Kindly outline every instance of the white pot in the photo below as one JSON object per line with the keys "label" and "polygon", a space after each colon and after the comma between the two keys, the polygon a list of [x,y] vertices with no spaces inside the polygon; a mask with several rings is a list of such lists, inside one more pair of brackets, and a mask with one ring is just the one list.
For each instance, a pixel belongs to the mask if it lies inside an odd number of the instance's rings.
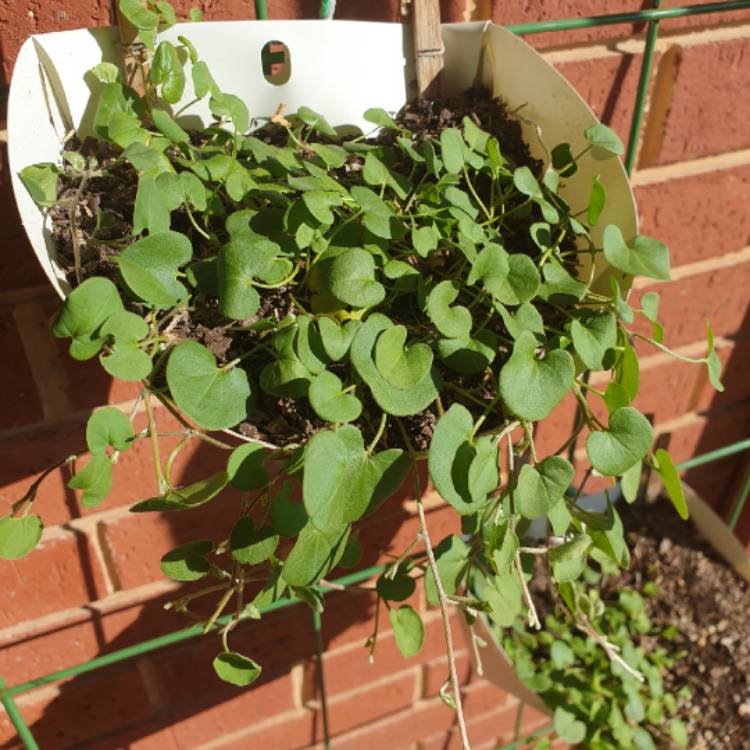
{"label": "white pot", "polygon": [[[271,116],[282,101],[290,113],[305,104],[322,113],[334,125],[350,123],[369,128],[361,114],[371,106],[397,111],[412,94],[413,71],[410,27],[398,24],[343,21],[234,21],[180,24],[164,32],[160,38],[175,40],[179,34],[188,37],[208,64],[221,89],[238,95],[248,104],[252,116]],[[91,89],[83,74],[100,61],[118,62],[119,45],[116,27],[51,33],[30,37],[21,48],[11,82],[8,109],[9,163],[19,212],[31,244],[45,272],[62,297],[69,289],[57,261],[46,215],[34,203],[17,176],[24,167],[37,162],[59,162],[63,137],[73,129],[86,136],[93,114],[89,103]],[[472,85],[482,57],[483,78],[513,111],[519,108],[524,120],[524,134],[535,157],[547,160],[547,150],[562,142],[571,142],[574,152],[586,146],[582,131],[598,122],[594,114],[569,83],[530,46],[502,27],[487,23],[443,24],[445,52],[444,92],[458,93]],[[619,159],[599,161],[584,157],[577,174],[566,182],[560,193],[575,211],[587,207],[592,178],[598,173],[607,190],[607,204],[592,238],[599,243],[603,227],[610,223],[619,225],[627,239],[637,233],[636,211],[627,176]],[[270,41],[282,41],[290,51],[291,75],[287,83],[276,87],[263,77],[260,50]],[[181,121],[210,120],[205,102],[188,109]],[[609,275],[605,264],[597,268],[597,277]],[[193,97],[188,83],[184,101]]]}

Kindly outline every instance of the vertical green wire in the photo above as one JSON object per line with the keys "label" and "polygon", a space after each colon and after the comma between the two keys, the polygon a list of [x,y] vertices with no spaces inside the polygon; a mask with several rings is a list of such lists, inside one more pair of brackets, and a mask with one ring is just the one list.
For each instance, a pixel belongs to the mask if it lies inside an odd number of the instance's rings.
{"label": "vertical green wire", "polygon": [[[651,74],[659,24],[658,19],[648,22],[648,27],[643,59],[631,125],[625,163],[626,172],[631,175],[634,167],[638,143]],[[654,8],[658,8],[661,0],[654,0]]]}
{"label": "vertical green wire", "polygon": [[312,615],[315,638],[317,665],[317,679],[320,698],[324,738],[324,750],[331,750],[331,744],[329,720],[325,685],[323,661],[322,636],[322,621],[320,613],[316,610],[312,610]]}
{"label": "vertical green wire", "polygon": [[750,493],[750,470],[748,470],[746,474],[738,495],[732,508],[728,519],[727,524],[730,530],[734,531],[744,508],[747,498]]}
{"label": "vertical green wire", "polygon": [[40,750],[31,732],[18,709],[13,698],[5,693],[5,682],[0,678],[0,701],[5,709],[23,744],[26,750]]}
{"label": "vertical green wire", "polygon": [[268,20],[266,0],[255,0],[255,14],[257,20]]}
{"label": "vertical green wire", "polygon": [[319,16],[322,19],[329,19],[332,17],[335,10],[335,0],[321,0]]}

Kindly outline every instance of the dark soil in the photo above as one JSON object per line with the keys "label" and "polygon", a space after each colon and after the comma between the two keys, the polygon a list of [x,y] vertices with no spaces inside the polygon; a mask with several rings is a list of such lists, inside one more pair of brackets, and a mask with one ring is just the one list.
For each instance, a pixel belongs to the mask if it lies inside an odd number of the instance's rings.
{"label": "dark soil", "polygon": [[[70,206],[76,204],[75,235],[81,252],[82,279],[95,275],[105,276],[120,284],[114,259],[131,241],[132,218],[137,186],[137,174],[127,162],[118,160],[121,150],[105,142],[90,139],[83,143],[70,142],[66,147],[96,158],[105,173],[81,185],[78,179],[62,176],[58,188],[64,203],[50,210],[59,259],[66,267],[70,284],[76,286]],[[483,89],[473,88],[461,95],[441,100],[422,100],[406,105],[394,118],[413,133],[415,142],[425,137],[437,137],[445,127],[460,127],[464,117],[470,117],[476,124],[497,138],[510,168],[526,165],[541,178],[542,163],[531,157],[520,126],[501,101],[490,97]],[[228,321],[217,312],[215,299],[198,297],[196,309],[175,315],[163,328],[177,339],[194,339],[205,345],[222,364],[242,356],[259,343],[258,333],[240,329],[235,321]],[[282,445],[303,442],[324,425],[304,399],[277,399],[257,390],[256,410],[249,422],[237,426],[241,432]],[[413,447],[421,451],[428,447],[438,415],[434,404],[423,413],[401,420]],[[461,376],[436,362],[446,382],[472,392],[477,398],[490,400],[494,395],[496,377]],[[249,321],[240,321],[244,325],[273,315],[279,321],[294,307],[286,288],[262,292],[260,311]],[[196,258],[208,257],[217,251],[195,232],[180,209],[172,213],[172,228],[190,236]],[[397,300],[386,313],[397,323],[418,325],[422,316],[407,297]],[[374,435],[379,423],[379,410],[365,398],[365,412],[358,425],[366,437]],[[282,127],[269,122],[254,134],[270,143],[286,144],[287,134]],[[383,447],[406,447],[404,439],[394,420],[389,420],[382,441]],[[242,362],[254,381],[271,355],[262,350]],[[504,238],[514,252],[536,252],[527,231],[518,236]],[[460,395],[448,387],[441,392],[442,405],[445,409]],[[488,327],[508,338],[500,317],[496,315]],[[127,292],[123,289],[125,301],[135,313],[146,312],[139,303],[127,300]],[[382,131],[374,142],[386,144],[394,137],[390,131]],[[477,416],[483,410],[471,400],[463,403]],[[430,272],[429,264],[441,261],[431,258],[425,261],[425,272]],[[228,213],[243,206],[232,204],[226,206]],[[501,350],[497,366],[506,358]],[[491,430],[493,416],[484,425]],[[548,314],[554,318],[557,314],[551,307]],[[362,159],[353,154],[350,161]]]}
{"label": "dark soil", "polygon": [[666,499],[653,503],[628,506],[622,513],[632,557],[632,567],[614,582],[612,592],[623,586],[641,588],[646,581],[654,581],[659,593],[645,598],[649,618],[661,629],[673,626],[680,632],[676,644],[687,654],[665,677],[665,690],[675,693],[684,686],[688,686],[693,696],[681,706],[680,718],[687,724],[690,738],[689,750],[747,750],[750,746],[750,586],[733,571],[703,539],[692,524],[681,521]]}

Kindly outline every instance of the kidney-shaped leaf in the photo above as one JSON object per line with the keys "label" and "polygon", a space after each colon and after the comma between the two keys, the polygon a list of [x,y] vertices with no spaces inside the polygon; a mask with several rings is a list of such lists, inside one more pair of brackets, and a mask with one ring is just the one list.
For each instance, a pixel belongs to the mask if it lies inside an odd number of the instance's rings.
{"label": "kidney-shaped leaf", "polygon": [[210,565],[205,556],[213,550],[213,542],[208,539],[202,539],[181,545],[171,550],[162,557],[160,567],[165,576],[176,581],[185,582],[198,580],[206,576],[210,570]]}
{"label": "kidney-shaped leaf", "polygon": [[382,302],[385,296],[385,288],[375,278],[375,263],[372,255],[363,248],[349,248],[334,259],[329,271],[329,281],[331,292],[340,300],[346,304],[358,308],[372,307]]}
{"label": "kidney-shaped leaf", "polygon": [[610,415],[608,430],[592,432],[587,438],[586,447],[592,465],[601,474],[607,476],[620,476],[628,469],[646,456],[652,444],[653,438],[653,429],[648,420],[635,408],[627,406],[616,410]]}
{"label": "kidney-shaped leaf", "polygon": [[267,560],[272,556],[279,544],[279,537],[270,526],[256,528],[252,520],[246,516],[239,519],[233,528],[230,537],[230,549],[235,560],[242,564],[251,565],[257,565]]}
{"label": "kidney-shaped leaf", "polygon": [[42,519],[37,515],[31,514],[21,518],[8,517],[0,518],[0,559],[7,560],[15,560],[24,556],[34,549],[41,538],[43,527]]}
{"label": "kidney-shaped leaf", "polygon": [[135,437],[132,423],[124,413],[115,407],[105,407],[94,412],[87,422],[86,433],[86,440],[89,450],[93,453],[104,453],[109,446],[118,451],[123,451],[130,448]]}
{"label": "kidney-shaped leaf", "polygon": [[515,493],[515,497],[521,514],[528,519],[534,519],[546,515],[562,498],[564,493],[569,487],[574,475],[574,470],[570,462],[560,456],[549,456],[541,461],[536,468],[526,464],[521,468]]}
{"label": "kidney-shaped leaf", "polygon": [[402,655],[407,658],[414,656],[419,652],[424,642],[424,626],[418,613],[408,605],[401,605],[398,609],[392,608],[388,611],[397,646]]}
{"label": "kidney-shaped leaf", "polygon": [[620,270],[633,275],[638,275],[661,280],[668,280],[670,275],[669,253],[666,246],[658,240],[642,235],[635,236],[629,243],[625,241],[621,231],[616,225],[609,225],[604,229],[603,240],[604,256],[611,265]]}
{"label": "kidney-shaped leaf", "polygon": [[324,370],[310,384],[308,395],[312,407],[321,418],[329,422],[345,423],[357,419],[362,411],[362,405],[359,399],[353,394],[343,392],[341,380],[332,372]]}
{"label": "kidney-shaped leaf", "polygon": [[193,341],[185,341],[177,346],[171,354],[167,363],[166,376],[170,391],[180,409],[204,429],[219,430],[234,426],[243,420],[247,413],[247,402],[251,394],[249,380],[244,370],[238,367],[230,368],[219,368],[212,353],[205,347]]}
{"label": "kidney-shaped leaf", "polygon": [[260,675],[262,670],[261,666],[251,659],[237,652],[223,652],[214,659],[213,666],[216,673],[222,680],[231,684],[241,687],[245,687],[253,683]]}
{"label": "kidney-shaped leaf", "polygon": [[538,358],[535,353],[538,343],[534,333],[525,330],[516,340],[513,353],[508,361],[503,367],[500,374],[500,390],[503,400],[510,411],[521,419],[533,421],[544,419],[564,397],[573,382],[575,371],[573,360],[569,353],[560,349],[549,352],[542,358]]}
{"label": "kidney-shaped leaf", "polygon": [[452,338],[467,338],[472,328],[472,315],[466,307],[459,305],[451,306],[459,292],[459,286],[454,282],[448,280],[438,283],[427,297],[427,313],[438,330],[445,336]]}

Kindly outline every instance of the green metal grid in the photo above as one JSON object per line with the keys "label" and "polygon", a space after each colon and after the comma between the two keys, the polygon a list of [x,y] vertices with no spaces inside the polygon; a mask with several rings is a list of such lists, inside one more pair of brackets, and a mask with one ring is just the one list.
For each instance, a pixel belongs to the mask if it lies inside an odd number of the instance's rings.
{"label": "green metal grid", "polygon": [[[633,170],[651,75],[660,21],[715,12],[726,12],[750,8],[750,0],[740,0],[664,9],[659,8],[660,0],[654,0],[654,8],[634,12],[507,25],[508,29],[518,35],[553,32],[622,24],[647,23],[646,40],[625,158],[625,165],[629,175]],[[35,688],[71,677],[83,674],[202,635],[201,626],[194,626],[130,646],[72,667],[45,675],[7,689],[0,677],[0,699],[26,750],[40,750],[29,728],[18,709],[14,698]],[[326,750],[331,747],[330,734],[322,656],[322,618],[318,612],[312,612],[312,625],[315,636],[317,660],[317,676]],[[688,460],[678,465],[678,469],[687,470],[747,451],[750,447],[750,439],[745,439]],[[728,527],[733,530],[738,522],[750,491],[750,471],[748,471],[728,515]],[[364,581],[382,572],[382,565],[365,569],[338,579],[335,584],[350,585]],[[518,736],[510,743],[496,750],[514,750],[529,741],[551,732],[551,726],[546,726],[525,737]],[[299,603],[294,600],[281,600],[262,610],[262,615]],[[256,19],[267,19],[267,0],[255,0]],[[329,17],[335,6],[335,0],[321,0],[320,18]],[[226,624],[228,616],[219,620],[217,624]],[[331,591],[320,589],[323,596]],[[520,734],[520,721],[515,734]]]}

